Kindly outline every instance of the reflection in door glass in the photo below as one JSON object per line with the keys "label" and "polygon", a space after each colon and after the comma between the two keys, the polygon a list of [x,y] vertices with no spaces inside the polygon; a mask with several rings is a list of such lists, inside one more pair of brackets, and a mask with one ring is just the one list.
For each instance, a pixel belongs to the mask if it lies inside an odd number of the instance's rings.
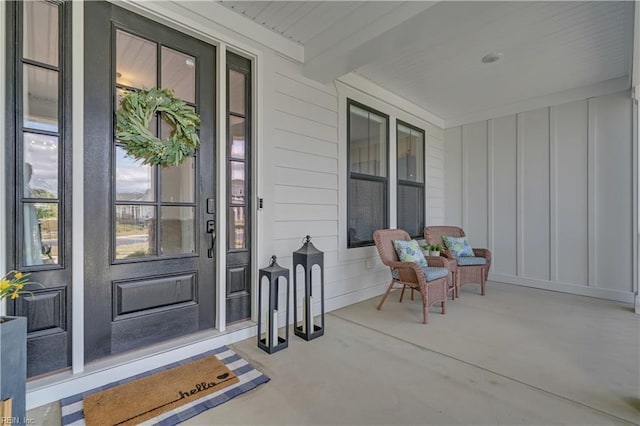
{"label": "reflection in door glass", "polygon": [[24,235],[23,246],[23,265],[28,266],[33,266],[47,264],[57,264],[59,256],[58,243],[58,205],[55,203],[24,203],[24,210],[23,231]]}
{"label": "reflection in door glass", "polygon": [[127,155],[126,151],[122,147],[116,146],[116,201],[155,201],[155,168],[147,165],[143,165],[141,160],[137,160]]}
{"label": "reflection in door glass", "polygon": [[58,132],[58,72],[45,69],[29,65],[24,65],[23,82],[23,103],[24,127],[53,132]]}
{"label": "reflection in door glass", "polygon": [[245,159],[245,118],[234,116],[229,116],[230,124],[230,129],[231,142],[230,157],[234,159]]}
{"label": "reflection in door glass", "polygon": [[115,221],[116,234],[115,239],[116,259],[124,259],[137,258],[155,255],[155,227],[156,218],[155,207],[151,206],[137,205],[117,205],[115,213],[116,216]]}
{"label": "reflection in door glass", "polygon": [[152,42],[117,29],[116,34],[116,82],[117,84],[140,89],[144,88],[148,89],[156,86],[156,43]]}
{"label": "reflection in door glass", "polygon": [[58,44],[59,40],[58,33],[59,24],[58,19],[58,5],[43,1],[24,1],[23,22],[23,55],[25,59],[29,59],[54,66],[58,66]]}
{"label": "reflection in door glass", "polygon": [[240,249],[245,248],[245,207],[231,207],[229,210],[229,215],[228,219],[229,223],[228,230],[229,230],[228,243],[230,249]]}
{"label": "reflection in door glass", "polygon": [[229,70],[229,111],[236,114],[245,115],[245,75],[234,70]]}
{"label": "reflection in door glass", "polygon": [[58,137],[29,133],[24,133],[23,146],[24,175],[23,180],[23,196],[26,198],[41,198],[54,199],[58,197]]}
{"label": "reflection in door glass", "polygon": [[190,103],[195,103],[196,59],[193,57],[166,47],[162,47],[161,52],[161,56],[162,66],[161,70],[162,80],[161,87],[168,89],[173,90],[176,97]]}
{"label": "reflection in door glass", "polygon": [[189,254],[195,252],[194,213],[195,209],[192,207],[176,207],[170,206],[161,208],[161,254],[168,255]]}
{"label": "reflection in door glass", "polygon": [[231,204],[244,204],[245,200],[245,163],[234,161],[230,161],[231,171],[231,198],[230,200]]}
{"label": "reflection in door glass", "polygon": [[180,202],[193,203],[195,199],[195,163],[193,157],[188,157],[178,166],[164,167],[160,169],[161,177],[161,201],[166,202]]}

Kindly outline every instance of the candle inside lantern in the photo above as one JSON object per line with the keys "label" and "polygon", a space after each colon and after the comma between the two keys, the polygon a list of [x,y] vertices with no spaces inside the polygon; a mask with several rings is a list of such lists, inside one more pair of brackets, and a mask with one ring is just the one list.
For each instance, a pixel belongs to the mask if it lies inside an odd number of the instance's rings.
{"label": "candle inside lantern", "polygon": [[306,333],[306,310],[305,299],[303,296],[302,301],[302,319],[301,324],[302,332],[305,333]]}
{"label": "candle inside lantern", "polygon": [[308,323],[309,332],[314,332],[314,326],[313,303],[313,297],[311,296],[309,296],[309,325]]}
{"label": "candle inside lantern", "polygon": [[278,310],[274,309],[272,313],[271,329],[270,333],[271,337],[271,347],[274,347],[278,345]]}

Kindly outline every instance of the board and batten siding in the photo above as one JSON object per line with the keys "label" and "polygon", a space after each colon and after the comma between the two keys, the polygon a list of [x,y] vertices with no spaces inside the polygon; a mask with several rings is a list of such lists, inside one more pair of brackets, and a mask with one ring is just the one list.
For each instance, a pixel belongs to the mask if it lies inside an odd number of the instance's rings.
{"label": "board and batten siding", "polygon": [[473,246],[491,248],[494,258],[490,279],[498,281],[628,302],[633,302],[633,187],[632,102],[629,92],[621,92],[445,129],[445,210],[447,223],[463,226]]}
{"label": "board and batten siding", "polygon": [[[313,244],[325,254],[325,302],[327,311],[339,308],[381,294],[389,284],[389,271],[379,260],[374,248],[348,250],[341,246],[340,231],[346,218],[340,219],[340,178],[346,176],[346,161],[340,159],[340,136],[339,126],[344,125],[339,116],[341,109],[337,84],[320,84],[304,77],[299,66],[275,55],[265,55],[264,132],[260,178],[264,203],[261,222],[263,229],[258,231],[263,255],[259,267],[264,267],[272,253],[276,255],[281,266],[292,268],[292,252],[302,247],[302,240],[305,235],[311,235]],[[442,129],[412,120],[397,113],[397,107],[379,101],[371,106],[390,115],[390,137],[395,138],[395,116],[426,130],[426,173],[427,223],[442,223],[444,219],[444,137]],[[318,295],[319,280],[314,276],[314,295]],[[356,256],[344,256],[345,251],[360,253]],[[367,104],[366,93],[358,101]],[[395,209],[395,200],[390,196],[391,206]],[[395,178],[390,178],[390,184],[395,186]],[[315,301],[319,305],[319,296]]]}

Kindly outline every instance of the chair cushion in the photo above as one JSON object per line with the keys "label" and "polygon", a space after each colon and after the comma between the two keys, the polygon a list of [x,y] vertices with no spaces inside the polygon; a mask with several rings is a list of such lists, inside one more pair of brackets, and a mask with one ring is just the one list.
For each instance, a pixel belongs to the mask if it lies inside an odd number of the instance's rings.
{"label": "chair cushion", "polygon": [[486,259],[482,257],[468,256],[461,256],[456,258],[458,266],[484,265],[486,265]]}
{"label": "chair cushion", "polygon": [[474,256],[473,250],[465,237],[454,237],[442,236],[443,240],[448,250],[456,257]]}
{"label": "chair cushion", "polygon": [[[422,266],[423,271],[425,275],[426,280],[431,281],[448,276],[449,271],[447,268]],[[393,268],[392,271],[392,275],[393,279],[397,280],[401,279],[398,272],[397,269]]]}
{"label": "chair cushion", "polygon": [[441,267],[430,267],[422,267],[426,280],[429,282],[440,278],[447,277],[449,273],[449,269]]}
{"label": "chair cushion", "polygon": [[408,241],[404,240],[394,240],[393,244],[399,259],[402,262],[409,262],[416,263],[421,266],[426,267],[428,266],[425,258],[416,240],[411,240]]}

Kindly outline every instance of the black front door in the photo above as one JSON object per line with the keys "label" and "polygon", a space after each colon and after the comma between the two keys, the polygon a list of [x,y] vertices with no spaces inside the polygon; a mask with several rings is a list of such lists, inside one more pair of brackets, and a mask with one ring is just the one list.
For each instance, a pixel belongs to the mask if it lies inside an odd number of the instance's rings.
{"label": "black front door", "polygon": [[[85,352],[87,361],[213,327],[215,299],[214,233],[208,233],[215,218],[214,146],[215,58],[214,47],[157,23],[105,2],[86,2],[85,7],[85,45],[84,152],[85,188]],[[203,120],[200,129],[201,147],[195,155],[176,167],[147,166],[127,155],[121,143],[114,138],[114,113],[122,96],[128,92],[151,87],[168,88],[194,108]],[[170,136],[173,128],[159,116],[151,129],[163,138]]]}

